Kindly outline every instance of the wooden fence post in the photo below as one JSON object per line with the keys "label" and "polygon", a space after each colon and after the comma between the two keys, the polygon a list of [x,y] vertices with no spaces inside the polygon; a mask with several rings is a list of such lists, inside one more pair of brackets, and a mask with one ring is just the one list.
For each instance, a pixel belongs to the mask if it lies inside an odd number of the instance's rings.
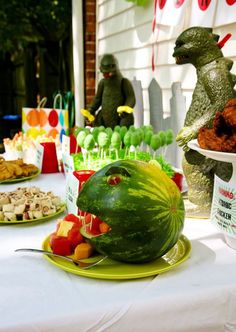
{"label": "wooden fence post", "polygon": [[[174,139],[173,143],[169,146],[167,148],[165,155],[166,160],[174,166],[178,168],[181,168],[183,152],[176,142],[176,136],[179,131],[183,126],[186,113],[186,99],[182,92],[181,86],[181,82],[174,82],[171,87],[172,95],[170,99],[170,115],[164,119],[163,104],[162,90],[160,86],[157,81],[153,78],[150,83],[148,89],[149,101],[150,123],[153,127],[154,132],[156,133],[162,130],[172,129],[174,134]],[[143,94],[141,82],[134,77],[132,83],[135,93],[136,98],[135,113],[135,126],[138,127],[142,126],[144,121]]]}
{"label": "wooden fence post", "polygon": [[134,109],[134,123],[135,127],[141,127],[144,123],[144,116],[143,97],[143,93],[142,88],[141,81],[136,79],[136,77],[135,76],[131,82],[134,90],[134,91],[136,99],[136,103]]}
{"label": "wooden fence post", "polygon": [[171,146],[172,153],[173,155],[174,165],[179,168],[181,168],[183,152],[182,148],[179,147],[175,140],[176,136],[179,131],[183,126],[186,112],[186,97],[183,96],[180,82],[174,82],[171,87],[172,91],[172,96],[170,100],[170,126],[172,129],[174,133],[174,142]]}
{"label": "wooden fence post", "polygon": [[150,83],[149,87],[148,88],[149,99],[150,117],[150,123],[153,127],[154,131],[157,132],[163,129],[163,121],[164,123],[163,114],[162,93],[162,91],[159,85],[155,79],[153,78]]}

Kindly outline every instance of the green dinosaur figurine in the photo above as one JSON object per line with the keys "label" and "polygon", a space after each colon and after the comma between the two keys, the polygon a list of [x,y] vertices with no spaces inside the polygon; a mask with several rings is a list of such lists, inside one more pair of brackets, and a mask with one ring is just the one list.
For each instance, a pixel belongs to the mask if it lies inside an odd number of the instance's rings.
{"label": "green dinosaur figurine", "polygon": [[[111,54],[105,54],[102,58],[100,64],[100,70],[103,74],[103,79],[99,80],[97,91],[93,101],[89,108],[90,113],[95,116],[94,127],[102,125],[113,128],[117,125],[129,127],[129,126],[134,124],[134,117],[133,113],[129,113],[126,111],[118,113],[117,110],[119,106],[130,106],[124,109],[130,111],[134,107],[136,102],[135,97],[134,91],[131,82],[126,78],[124,78],[120,72],[117,59]],[[101,108],[96,115],[95,113],[101,106]]]}
{"label": "green dinosaur figurine", "polygon": [[236,76],[230,73],[233,63],[233,61],[224,57],[218,43],[219,36],[213,33],[211,28],[197,27],[191,27],[180,34],[176,41],[173,56],[176,60],[176,64],[191,64],[196,68],[197,78],[197,82],[192,97],[191,103],[185,118],[184,126],[177,135],[176,139],[178,143],[184,149],[183,166],[183,170],[188,187],[188,198],[192,205],[193,210],[205,212],[209,214],[212,200],[214,179],[214,173],[226,181],[230,179],[232,172],[232,165],[228,163],[218,162],[200,155],[199,153],[188,148],[187,143],[191,140],[197,138],[198,132],[201,127],[210,127],[217,111],[223,111],[224,105],[236,96],[234,88],[236,81]]}

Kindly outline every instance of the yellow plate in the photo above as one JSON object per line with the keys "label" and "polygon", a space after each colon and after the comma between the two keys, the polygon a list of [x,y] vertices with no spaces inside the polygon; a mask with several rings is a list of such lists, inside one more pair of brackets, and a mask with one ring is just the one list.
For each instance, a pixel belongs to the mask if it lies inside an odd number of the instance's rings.
{"label": "yellow plate", "polygon": [[[119,279],[117,280],[126,279],[131,279],[147,277],[157,275],[165,272],[176,267],[182,263],[190,256],[191,248],[191,244],[189,240],[183,235],[181,235],[180,239],[174,247],[166,254],[162,257],[156,260],[149,263],[141,264],[128,264],[112,260],[108,258],[99,264],[86,270],[81,269],[73,264],[62,259],[55,257],[44,255],[49,262],[66,271],[75,274],[86,277],[102,279]],[[49,242],[49,235],[44,241],[42,247],[45,250],[51,250]],[[90,262],[95,261],[100,257],[98,256],[89,258],[83,261]]]}
{"label": "yellow plate", "polygon": [[0,180],[0,184],[8,184],[21,182],[26,181],[32,179],[36,177],[41,173],[39,169],[37,172],[31,175],[26,177],[22,177],[10,179],[5,180],[1,181]]}
{"label": "yellow plate", "polygon": [[40,222],[48,220],[58,216],[59,215],[65,210],[66,206],[64,203],[59,210],[55,213],[51,214],[47,216],[41,217],[43,218],[39,218],[24,220],[6,221],[2,220],[2,222],[0,219],[0,225],[20,224],[26,224],[34,222]]}

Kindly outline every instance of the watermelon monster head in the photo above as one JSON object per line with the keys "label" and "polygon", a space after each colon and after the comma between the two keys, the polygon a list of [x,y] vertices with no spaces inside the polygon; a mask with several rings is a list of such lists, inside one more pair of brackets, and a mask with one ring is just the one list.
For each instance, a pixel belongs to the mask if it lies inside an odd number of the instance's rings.
{"label": "watermelon monster head", "polygon": [[82,234],[88,238],[97,251],[119,261],[134,263],[141,263],[150,261],[160,257],[172,248],[178,240],[183,228],[184,218],[184,206],[181,194],[175,183],[161,170],[155,166],[142,161],[124,160],[120,160],[106,166],[94,174],[89,179],[83,186],[77,200],[77,204],[80,210],[88,212],[95,215],[105,222],[110,226],[109,232],[98,236],[92,236],[82,228]]}

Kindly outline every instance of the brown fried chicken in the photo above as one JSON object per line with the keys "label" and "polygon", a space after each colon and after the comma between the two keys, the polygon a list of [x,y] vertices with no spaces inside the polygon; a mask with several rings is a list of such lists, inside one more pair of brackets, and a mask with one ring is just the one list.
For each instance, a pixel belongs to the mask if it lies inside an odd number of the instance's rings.
{"label": "brown fried chicken", "polygon": [[213,128],[206,128],[204,127],[199,130],[198,137],[198,143],[201,148],[206,149],[217,151],[225,152],[229,152],[236,153],[236,98],[229,101],[225,106],[223,112],[217,112],[213,121]]}

